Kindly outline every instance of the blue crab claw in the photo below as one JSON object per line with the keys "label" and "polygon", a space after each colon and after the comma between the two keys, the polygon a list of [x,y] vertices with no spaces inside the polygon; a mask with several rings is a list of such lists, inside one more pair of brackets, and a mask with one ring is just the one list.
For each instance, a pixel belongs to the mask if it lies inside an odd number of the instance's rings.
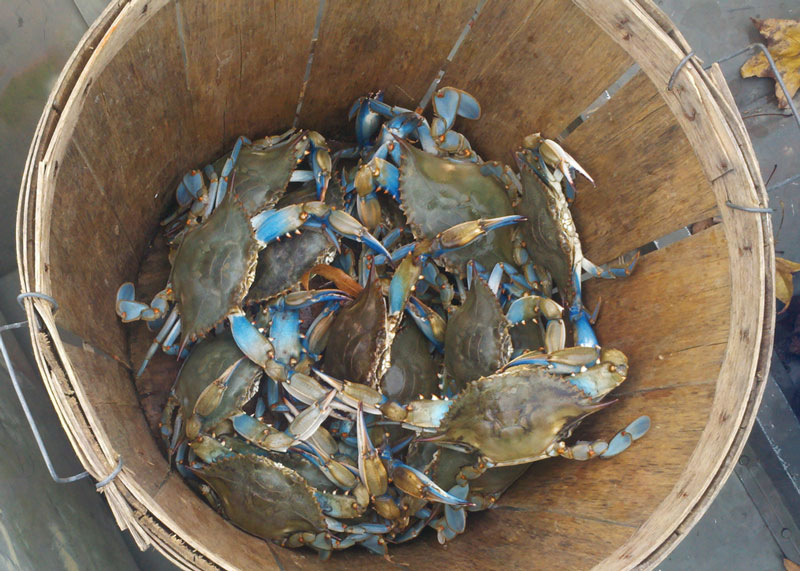
{"label": "blue crab claw", "polygon": [[590,347],[596,347],[599,343],[591,324],[591,317],[583,307],[573,307],[570,308],[570,320],[572,321],[574,328],[575,343],[577,346]]}
{"label": "blue crab claw", "polygon": [[267,366],[267,362],[273,359],[275,355],[275,351],[273,346],[270,342],[249,320],[245,315],[237,314],[228,317],[231,326],[231,330],[234,340],[241,351],[251,360],[263,368]]}
{"label": "blue crab claw", "polygon": [[188,204],[194,199],[198,199],[203,188],[203,180],[202,173],[197,170],[192,170],[185,175],[179,184],[176,193],[176,198],[180,206],[184,206]]}
{"label": "blue crab claw", "polygon": [[404,258],[398,266],[390,283],[389,290],[389,314],[398,318],[402,313],[411,294],[414,290],[419,279],[422,273],[424,261],[420,256],[416,256],[412,253]]}
{"label": "blue crab claw", "polygon": [[385,159],[375,155],[370,161],[360,167],[355,177],[355,187],[359,196],[366,196],[379,190],[383,190],[392,196],[395,200],[399,201],[399,169],[394,165]]}
{"label": "blue crab claw", "polygon": [[371,100],[378,102],[382,102],[383,94],[379,92],[374,97],[370,98],[361,97],[355,102],[351,108],[348,116],[350,121],[355,118],[355,123],[356,137],[359,147],[369,147],[373,138],[376,136],[380,129],[381,123],[381,116],[371,108]]}
{"label": "blue crab claw", "polygon": [[135,288],[133,282],[124,282],[119,288],[117,292],[116,299],[117,302],[122,301],[133,301],[135,298]]}
{"label": "blue crab claw", "polygon": [[435,346],[437,350],[442,351],[444,347],[444,340],[446,325],[445,320],[435,311],[415,297],[411,296],[406,309],[427,339]]}
{"label": "blue crab claw", "polygon": [[373,191],[363,197],[360,193],[356,195],[356,206],[359,219],[368,230],[373,230],[381,223],[381,207],[377,196]]}
{"label": "blue crab claw", "polygon": [[325,140],[319,133],[313,131],[309,131],[308,136],[311,148],[310,157],[310,162],[317,190],[317,196],[318,200],[324,201],[330,179],[332,166],[331,156]]}
{"label": "blue crab claw", "polygon": [[391,258],[390,254],[380,241],[376,238],[362,225],[354,218],[348,214],[340,210],[331,210],[327,218],[327,224],[340,234],[347,237],[363,243],[376,252]]}
{"label": "blue crab claw", "polygon": [[466,506],[471,504],[466,499],[450,494],[441,488],[423,473],[397,460],[395,460],[384,456],[384,461],[388,468],[389,476],[396,487],[412,497],[457,506]]}
{"label": "blue crab claw", "polygon": [[363,405],[359,402],[357,413],[358,464],[359,476],[369,492],[370,496],[381,496],[386,493],[388,485],[388,476],[387,471],[369,437],[366,426],[363,413]]}
{"label": "blue crab claw", "polygon": [[121,300],[116,303],[116,311],[123,323],[126,323],[138,320],[142,318],[142,313],[151,308],[145,303],[134,301]]}
{"label": "blue crab claw", "polygon": [[292,292],[285,295],[282,299],[283,303],[288,307],[296,309],[303,309],[322,302],[335,302],[350,301],[351,297],[343,291],[334,289],[322,289],[320,290],[315,290]]}
{"label": "blue crab claw", "polygon": [[511,215],[495,218],[474,220],[461,223],[439,233],[433,240],[429,255],[435,257],[450,251],[464,247],[493,230],[525,221],[526,217],[518,215]]}
{"label": "blue crab claw", "polygon": [[[466,525],[466,511],[462,508],[454,507],[451,505],[445,505],[444,509],[445,521],[449,528],[458,534],[463,533]],[[469,485],[458,485],[451,488],[448,493],[452,496],[461,499],[465,501],[469,491]]]}
{"label": "blue crab claw", "polygon": [[433,108],[435,114],[444,120],[447,130],[451,129],[455,121],[456,115],[469,119],[475,120],[479,118],[481,114],[481,109],[477,100],[471,95],[461,90],[450,87],[445,87],[437,91],[437,92],[432,100]]}
{"label": "blue crab claw", "polygon": [[[549,139],[542,139],[539,146],[539,153],[546,163],[559,169],[570,184],[574,186],[574,181],[570,172],[570,168],[574,169],[591,182],[593,186],[596,186],[594,181],[591,177],[572,156],[567,153],[558,143]],[[538,137],[538,134],[533,135]]]}
{"label": "blue crab claw", "polygon": [[296,440],[293,436],[277,429],[246,414],[240,414],[232,418],[232,424],[236,433],[243,438],[254,445],[266,450],[281,452],[285,452]]}
{"label": "blue crab claw", "polygon": [[531,365],[542,366],[552,373],[557,374],[571,374],[580,373],[597,363],[600,353],[600,347],[582,347],[578,346],[559,350],[551,353],[529,352],[523,354],[508,363],[503,369],[521,365]]}
{"label": "blue crab claw", "polygon": [[624,429],[615,435],[608,444],[608,448],[600,455],[604,458],[609,458],[615,456],[625,450],[636,440],[642,437],[649,429],[651,425],[651,419],[647,416],[641,416],[635,420]]}

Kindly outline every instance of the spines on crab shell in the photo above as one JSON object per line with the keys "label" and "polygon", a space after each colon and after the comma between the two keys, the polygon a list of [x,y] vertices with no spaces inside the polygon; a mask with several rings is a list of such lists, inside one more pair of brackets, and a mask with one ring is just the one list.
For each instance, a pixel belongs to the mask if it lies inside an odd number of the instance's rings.
{"label": "spines on crab shell", "polygon": [[266,457],[246,454],[238,454],[221,458],[200,468],[189,467],[191,471],[207,483],[214,491],[220,500],[224,513],[234,524],[248,532],[266,539],[280,541],[295,533],[319,533],[326,530],[325,517],[315,494],[316,490],[307,484],[305,480],[294,471]]}
{"label": "spines on crab shell", "polygon": [[[399,138],[397,142],[401,147],[401,157],[399,187],[402,209],[417,240],[432,239],[439,233],[457,224],[473,220],[505,216],[514,214],[505,186],[496,178],[482,174],[480,165],[469,162],[461,162],[437,157],[413,147]],[[473,244],[444,254],[440,257],[447,271],[463,276],[465,263],[474,259],[486,267],[493,267],[497,262],[514,263],[510,228],[501,228],[488,234]]]}
{"label": "spines on crab shell", "polygon": [[230,191],[223,201],[206,222],[187,232],[176,254],[169,281],[173,284],[182,321],[182,345],[202,337],[225,320],[228,315],[240,312],[242,303],[255,277],[259,246],[249,219],[242,205]]}
{"label": "spines on crab shell", "polygon": [[386,303],[383,295],[381,282],[373,275],[367,286],[352,303],[339,310],[332,324],[326,349],[323,365],[326,372],[335,378],[352,380],[377,387],[390,362],[390,350],[393,333],[389,330]]}
{"label": "spines on crab shell", "polygon": [[427,439],[441,444],[477,450],[495,466],[520,464],[545,458],[548,447],[559,439],[566,438],[581,419],[609,403],[599,405],[582,391],[569,383],[565,377],[548,373],[542,367],[523,365],[470,382],[463,391],[457,395],[441,421],[436,436]]}
{"label": "spines on crab shell", "polygon": [[570,305],[577,294],[573,281],[573,274],[576,264],[582,257],[579,237],[567,202],[562,191],[545,184],[530,166],[528,160],[534,160],[528,151],[520,150],[515,157],[520,171],[523,192],[519,202],[516,207],[516,212],[527,217],[530,223],[522,226],[522,230],[528,252],[538,266],[545,268],[559,289],[566,305]]}
{"label": "spines on crab shell", "polygon": [[[298,235],[285,240],[272,242],[259,252],[255,277],[245,300],[247,304],[271,301],[289,292],[299,283],[302,276],[315,265],[331,263],[336,255],[336,246],[327,233],[321,230],[306,228]],[[316,200],[316,188],[312,180],[301,187],[286,194],[275,204],[275,208]],[[328,186],[325,202],[332,207],[343,207],[343,191],[335,178]]]}
{"label": "spines on crab shell", "polygon": [[[246,144],[240,152],[234,169],[237,181],[235,192],[239,198],[248,216],[253,216],[274,206],[283,196],[290,182],[292,173],[297,165],[302,159],[309,144],[307,131],[298,131],[285,141],[274,145],[260,148],[255,144]],[[225,157],[217,161],[218,171],[221,172]]]}
{"label": "spines on crab shell", "polygon": [[449,386],[451,394],[461,391],[467,383],[495,372],[508,361],[512,350],[508,321],[496,296],[489,286],[476,272],[471,288],[468,292],[465,301],[450,315],[445,335],[445,348],[444,359],[448,380],[452,380],[453,384]]}

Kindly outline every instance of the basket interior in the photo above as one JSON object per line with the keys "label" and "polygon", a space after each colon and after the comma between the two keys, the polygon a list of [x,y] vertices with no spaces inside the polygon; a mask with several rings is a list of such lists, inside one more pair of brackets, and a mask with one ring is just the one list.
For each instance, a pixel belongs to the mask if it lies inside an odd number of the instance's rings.
{"label": "basket interior", "polygon": [[[162,250],[151,246],[181,174],[220,155],[241,134],[253,137],[282,132],[293,124],[300,99],[299,126],[350,138],[346,112],[355,98],[383,88],[386,101],[414,109],[440,69],[447,66],[443,83],[472,92],[483,106],[482,119],[457,124],[484,158],[511,162],[511,152],[525,135],[538,131],[555,138],[595,177],[597,189],[582,183],[573,209],[586,256],[598,264],[719,213],[711,186],[686,135],[656,87],[621,47],[574,4],[567,2],[488,2],[452,61],[446,57],[475,10],[475,1],[366,3],[325,2],[321,13],[316,2],[262,2],[197,0],[128,3],[127,24],[111,31],[105,57],[69,112],[76,119],[60,134],[63,153],[53,172],[51,213],[43,234],[50,238],[44,264],[53,296],[61,303],[56,322],[83,342],[64,346],[80,381],[79,396],[94,410],[96,429],[124,457],[135,494],[159,508],[148,507],[160,521],[213,560],[243,568],[317,566],[313,552],[283,550],[245,534],[224,521],[170,471],[142,412],[163,397],[164,376],[176,372],[175,361],[160,355],[137,388],[131,372],[152,338],[143,325],[121,325],[114,312],[115,289],[124,281],[138,282],[141,296],[161,289],[168,269]],[[443,549],[428,532],[415,542],[391,549],[395,562],[415,567],[444,565],[573,568],[591,567],[625,543],[667,496],[686,467],[708,421],[731,324],[730,265],[724,225],[713,225],[665,248],[645,254],[630,279],[586,283],[586,306],[603,303],[596,330],[602,343],[625,351],[631,364],[628,380],[615,394],[618,403],[593,416],[578,429],[580,439],[607,438],[642,413],[652,417],[652,430],[627,452],[611,460],[581,463],[557,459],[538,463],[501,498],[499,509],[469,516],[467,533]],[[336,554],[326,568],[384,562],[358,549]],[[610,99],[580,122],[579,117],[624,75],[626,81]],[[313,63],[305,76],[314,34]]]}

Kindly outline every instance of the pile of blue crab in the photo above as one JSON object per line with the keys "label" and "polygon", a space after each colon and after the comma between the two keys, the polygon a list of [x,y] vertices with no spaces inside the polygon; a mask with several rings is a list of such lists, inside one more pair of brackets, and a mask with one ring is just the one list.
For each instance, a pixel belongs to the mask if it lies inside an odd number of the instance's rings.
{"label": "pile of blue crab", "polygon": [[613,267],[596,266],[583,257],[570,209],[578,176],[591,178],[558,143],[535,134],[524,139],[514,155],[517,171],[496,161],[484,162],[455,128],[456,119],[477,120],[482,110],[470,94],[447,86],[434,94],[430,123],[421,113],[387,104],[379,94],[357,100],[349,116],[355,123],[355,145],[327,142],[318,132],[296,130],[254,141],[241,136],[231,151],[209,166],[187,173],[176,190],[177,209],[161,223],[170,248],[171,273],[165,288],[148,304],[137,300],[132,282],[120,286],[115,307],[123,322],[142,320],[157,334],[137,377],[159,348],[183,361],[163,415],[161,433],[171,461],[188,482],[231,522],[254,535],[291,547],[308,546],[327,558],[332,551],[358,545],[385,556],[389,544],[410,541],[430,526],[443,544],[465,531],[468,512],[490,508],[532,462],[555,457],[577,460],[612,457],[627,448],[650,428],[647,416],[638,418],[607,441],[569,441],[582,419],[610,404],[602,399],[627,378],[627,358],[621,351],[600,346],[592,327],[593,317],[581,302],[581,280],[590,277],[615,278],[630,274],[636,260]]}

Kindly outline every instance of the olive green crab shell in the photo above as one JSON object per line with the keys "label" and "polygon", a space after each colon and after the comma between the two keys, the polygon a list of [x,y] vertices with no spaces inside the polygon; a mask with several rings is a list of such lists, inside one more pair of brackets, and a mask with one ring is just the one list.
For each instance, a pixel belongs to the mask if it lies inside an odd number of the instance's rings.
{"label": "olive green crab shell", "polygon": [[[284,142],[268,147],[261,147],[250,144],[243,145],[234,168],[236,187],[235,192],[250,217],[275,205],[285,193],[298,160],[302,158],[308,145],[308,136],[306,131],[300,131]],[[230,155],[226,155],[215,163],[217,172],[221,172],[225,159]]]}
{"label": "olive green crab shell", "polygon": [[230,333],[226,333],[201,342],[194,346],[191,353],[182,366],[176,380],[173,392],[179,403],[183,418],[187,421],[196,414],[200,415],[198,403],[202,402],[209,386],[221,377],[231,366],[237,366],[226,380],[219,398],[197,419],[197,429],[202,432],[208,432],[221,422],[238,413],[243,405],[252,397],[257,387],[256,381],[262,371],[257,365],[246,358],[236,345]]}
{"label": "olive green crab shell", "polygon": [[238,200],[229,192],[223,201],[206,222],[187,232],[176,253],[170,279],[174,289],[181,319],[182,343],[203,336],[232,313],[238,312],[254,278],[259,247],[248,217]]}
{"label": "olive green crab shell", "polygon": [[[459,162],[439,158],[400,141],[402,148],[399,191],[401,199],[401,206],[417,239],[432,239],[439,233],[457,224],[482,218],[493,218],[514,214],[510,199],[502,183],[494,177],[482,174],[480,165],[468,162]],[[489,269],[499,262],[513,263],[511,232],[510,226],[493,231],[468,246],[441,255],[447,270],[463,275],[466,262],[474,259]]]}
{"label": "olive green crab shell", "polygon": [[453,379],[452,393],[460,392],[471,381],[492,374],[508,361],[511,349],[508,321],[503,312],[496,295],[480,277],[476,276],[464,302],[451,315],[448,321],[445,337],[445,352],[444,359],[448,380]]}
{"label": "olive green crab shell", "polygon": [[573,269],[575,265],[578,236],[565,199],[556,195],[562,191],[553,189],[543,183],[533,170],[522,161],[518,161],[523,189],[521,200],[516,207],[517,214],[528,217],[528,222],[521,226],[527,249],[537,266],[544,268],[551,276],[562,295],[565,304],[569,305],[576,295],[573,283]]}
{"label": "olive green crab shell", "polygon": [[219,498],[224,515],[240,528],[259,537],[274,540],[280,540],[296,533],[304,532],[319,533],[325,530],[324,515],[314,495],[315,490],[306,484],[304,479],[291,469],[262,456],[237,454],[233,456],[222,458],[201,468],[189,468],[210,486]]}
{"label": "olive green crab shell", "polygon": [[598,409],[591,399],[560,376],[551,374],[536,366],[518,366],[507,371],[473,381],[457,397],[442,421],[439,433],[434,439],[440,444],[467,444],[496,465],[511,465],[534,461],[547,457],[545,453],[550,445],[565,437],[578,420]]}

